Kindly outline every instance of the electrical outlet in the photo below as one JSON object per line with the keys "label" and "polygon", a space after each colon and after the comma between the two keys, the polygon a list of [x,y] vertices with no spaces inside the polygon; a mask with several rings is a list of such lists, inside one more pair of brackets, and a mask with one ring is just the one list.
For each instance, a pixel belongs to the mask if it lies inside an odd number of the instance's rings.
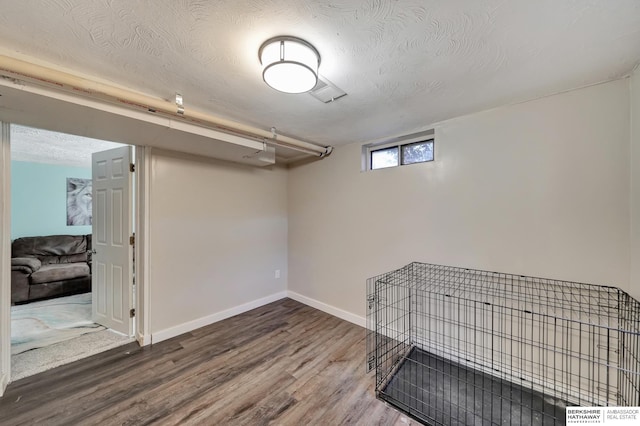
{"label": "electrical outlet", "polygon": [[280,278],[280,270],[278,269],[276,270],[275,271],[275,278],[278,279]]}

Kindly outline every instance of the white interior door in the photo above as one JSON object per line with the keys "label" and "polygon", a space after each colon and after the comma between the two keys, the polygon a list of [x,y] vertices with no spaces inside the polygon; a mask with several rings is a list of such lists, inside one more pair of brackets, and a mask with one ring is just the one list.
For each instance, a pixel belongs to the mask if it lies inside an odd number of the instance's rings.
{"label": "white interior door", "polygon": [[92,304],[94,322],[129,336],[133,336],[133,320],[130,316],[130,311],[133,307],[133,248],[129,241],[132,235],[132,175],[130,171],[131,155],[131,146],[117,148],[92,154],[93,204],[93,226],[92,247],[94,251],[92,262]]}

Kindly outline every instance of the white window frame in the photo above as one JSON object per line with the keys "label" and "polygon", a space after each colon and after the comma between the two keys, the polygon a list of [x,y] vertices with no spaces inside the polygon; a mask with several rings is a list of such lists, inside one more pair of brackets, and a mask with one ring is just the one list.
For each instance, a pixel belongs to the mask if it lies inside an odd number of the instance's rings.
{"label": "white window frame", "polygon": [[[401,139],[397,138],[393,141],[365,144],[362,148],[362,171],[371,171],[389,169],[393,169],[402,166],[429,163],[435,161],[435,136],[433,131],[431,131],[415,135]],[[410,145],[421,142],[432,142],[433,146],[433,159],[428,161],[423,161],[406,164],[403,164],[402,151],[402,147],[406,145]],[[395,166],[383,167],[385,168],[372,169],[372,153],[379,150],[389,149],[390,148],[398,147],[398,164]]]}

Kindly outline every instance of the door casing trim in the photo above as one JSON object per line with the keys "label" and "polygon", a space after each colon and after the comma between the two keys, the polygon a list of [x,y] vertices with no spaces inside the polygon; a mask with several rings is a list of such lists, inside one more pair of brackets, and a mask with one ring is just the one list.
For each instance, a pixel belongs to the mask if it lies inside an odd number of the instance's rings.
{"label": "door casing trim", "polygon": [[10,227],[11,213],[10,179],[11,175],[10,168],[10,124],[5,122],[0,122],[0,173],[1,177],[0,184],[0,237],[0,282],[0,396],[2,396],[6,387],[10,381],[11,335],[10,331],[11,313],[10,256]]}
{"label": "door casing trim", "polygon": [[[11,214],[10,204],[11,200],[10,177],[10,123],[0,122],[1,131],[0,144],[0,174],[2,178],[0,188],[0,364],[0,397],[4,394],[4,390],[11,380],[11,336],[10,332],[11,318],[10,312],[11,302],[10,262],[11,230],[10,224]],[[136,194],[133,201],[136,233],[139,229],[143,235],[136,237],[135,251],[136,261],[136,268],[140,268],[141,274],[137,276],[135,290],[136,310],[140,315],[136,314],[135,321],[136,339],[141,346],[150,344],[149,320],[149,262],[148,247],[150,175],[151,153],[149,148],[135,146],[136,166],[135,187]]]}

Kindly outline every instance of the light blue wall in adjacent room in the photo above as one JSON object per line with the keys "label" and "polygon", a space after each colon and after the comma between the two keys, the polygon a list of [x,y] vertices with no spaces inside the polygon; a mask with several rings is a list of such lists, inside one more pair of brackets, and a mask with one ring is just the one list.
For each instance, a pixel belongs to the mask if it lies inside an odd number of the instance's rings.
{"label": "light blue wall in adjacent room", "polygon": [[64,234],[80,235],[91,233],[91,226],[66,226],[66,179],[70,177],[87,179],[91,179],[91,168],[85,168],[16,161],[11,161],[11,239],[27,236],[34,236]]}

